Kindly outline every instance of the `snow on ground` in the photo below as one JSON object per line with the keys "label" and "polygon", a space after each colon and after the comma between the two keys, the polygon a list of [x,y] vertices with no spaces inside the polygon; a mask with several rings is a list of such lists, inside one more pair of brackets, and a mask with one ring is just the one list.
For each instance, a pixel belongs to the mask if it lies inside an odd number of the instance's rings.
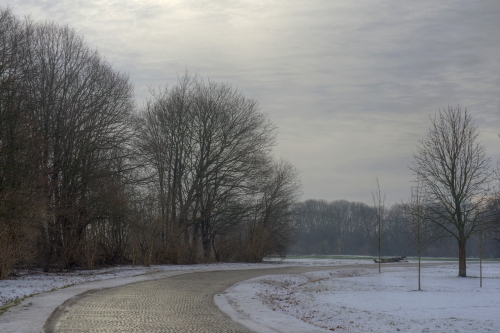
{"label": "snow on ground", "polygon": [[313,266],[355,264],[355,268],[307,273],[299,275],[267,276],[242,282],[230,288],[226,293],[215,296],[216,301],[223,294],[227,301],[248,324],[251,320],[272,329],[266,331],[291,332],[335,331],[343,332],[500,332],[500,262],[483,264],[483,288],[479,288],[479,265],[475,263],[467,265],[469,278],[457,278],[458,269],[456,264],[443,266],[425,267],[422,272],[422,291],[417,291],[417,268],[395,267],[388,264],[382,265],[382,274],[366,265],[374,262],[365,258],[333,259],[303,259],[271,260],[262,264],[220,264],[137,267],[125,266],[87,271],[83,270],[59,273],[45,273],[38,271],[20,271],[17,276],[0,282],[0,306],[15,299],[94,281],[116,279],[116,283],[129,277],[147,274],[176,274],[182,271],[259,268],[263,267],[308,265]]}
{"label": "snow on ground", "polygon": [[[483,287],[479,288],[479,264],[468,264],[468,278],[459,278],[457,265],[426,267],[422,269],[422,291],[417,291],[417,268],[392,267],[388,264],[382,266],[382,275],[376,269],[358,268],[307,273],[299,275],[268,276],[246,281],[231,287],[225,295],[228,301],[240,314],[244,312],[247,318],[272,326],[272,321],[277,322],[276,330],[286,332],[308,332],[301,324],[315,325],[310,330],[324,329],[322,331],[353,332],[500,332],[500,263],[483,263]],[[292,323],[288,329],[283,328],[283,324],[288,322]],[[268,307],[267,311],[259,308],[263,303]]]}

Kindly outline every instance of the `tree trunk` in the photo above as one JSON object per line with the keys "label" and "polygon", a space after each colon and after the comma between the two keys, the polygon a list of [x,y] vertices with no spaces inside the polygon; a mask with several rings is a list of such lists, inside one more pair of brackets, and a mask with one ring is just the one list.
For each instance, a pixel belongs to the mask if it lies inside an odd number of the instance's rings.
{"label": "tree trunk", "polygon": [[483,278],[482,271],[482,267],[483,249],[483,230],[481,230],[480,233],[480,286],[482,289],[482,282]]}
{"label": "tree trunk", "polygon": [[210,237],[209,232],[208,230],[202,230],[202,239],[203,255],[205,260],[210,259],[211,253],[211,241]]}
{"label": "tree trunk", "polygon": [[418,289],[420,292],[421,288],[421,251],[422,250],[418,249]]}
{"label": "tree trunk", "polygon": [[459,277],[466,277],[466,240],[461,238],[458,242],[459,248]]}

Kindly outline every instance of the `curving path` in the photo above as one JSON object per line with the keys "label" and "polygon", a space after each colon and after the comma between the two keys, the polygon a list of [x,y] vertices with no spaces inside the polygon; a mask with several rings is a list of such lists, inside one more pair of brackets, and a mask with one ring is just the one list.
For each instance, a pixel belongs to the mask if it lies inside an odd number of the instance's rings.
{"label": "curving path", "polygon": [[[248,279],[265,275],[280,274],[292,274],[323,270],[342,269],[361,265],[351,266],[313,266],[215,271],[190,273],[164,278],[158,280],[135,283],[123,286],[101,290],[92,290],[66,302],[55,311],[47,321],[44,328],[47,333],[98,332],[173,332],[177,333],[186,332],[250,332],[250,330],[234,322],[214,305],[213,300],[215,295],[221,293],[235,283]],[[363,265],[364,268],[376,265]]]}

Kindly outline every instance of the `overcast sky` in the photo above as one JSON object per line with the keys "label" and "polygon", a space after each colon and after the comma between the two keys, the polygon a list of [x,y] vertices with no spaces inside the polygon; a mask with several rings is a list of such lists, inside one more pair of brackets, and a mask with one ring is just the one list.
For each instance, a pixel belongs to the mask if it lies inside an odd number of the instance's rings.
{"label": "overcast sky", "polygon": [[481,131],[481,140],[495,163],[500,159],[500,71],[500,1],[482,1],[422,0],[416,1],[386,0],[195,0],[185,1],[163,0],[21,0],[8,2],[14,13],[21,16],[28,15],[37,20],[51,20],[72,26],[83,35],[90,46],[95,48],[120,71],[128,73],[135,87],[139,107],[147,97],[148,86],[171,85],[187,70],[203,77],[229,82],[248,97],[258,100],[262,109],[279,128],[277,144],[274,150],[276,157],[288,159],[300,170],[303,184],[303,199],[347,200],[371,203],[377,175],[388,203],[395,203],[408,198],[412,177],[408,166],[419,140],[425,137],[430,124],[429,116],[449,105],[467,107]]}

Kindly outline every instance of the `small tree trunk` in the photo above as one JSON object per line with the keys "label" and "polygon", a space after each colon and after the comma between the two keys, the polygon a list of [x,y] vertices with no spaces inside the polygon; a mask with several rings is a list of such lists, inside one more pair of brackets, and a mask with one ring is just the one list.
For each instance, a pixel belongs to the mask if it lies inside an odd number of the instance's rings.
{"label": "small tree trunk", "polygon": [[378,264],[379,268],[378,266],[379,270],[379,275],[381,272],[381,259],[380,246],[378,252],[379,262],[379,266]]}
{"label": "small tree trunk", "polygon": [[421,252],[419,248],[418,253],[418,289],[420,292],[421,288]]}
{"label": "small tree trunk", "polygon": [[483,232],[481,229],[480,236],[480,288],[482,288],[482,278],[483,280],[482,271],[482,266],[483,248]]}
{"label": "small tree trunk", "polygon": [[[381,272],[381,225],[380,206],[380,201],[379,199],[379,204],[377,207],[377,243],[378,257],[379,263],[378,267],[379,271],[379,275]],[[377,187],[378,185],[378,178],[377,180]],[[378,197],[380,198],[380,194]]]}
{"label": "small tree trunk", "polygon": [[209,235],[203,235],[202,239],[202,243],[204,255],[204,259],[208,260],[209,258],[210,260],[211,252],[211,245],[210,238],[207,236]]}
{"label": "small tree trunk", "polygon": [[466,240],[462,239],[461,238],[458,242],[459,248],[459,277],[466,277]]}

